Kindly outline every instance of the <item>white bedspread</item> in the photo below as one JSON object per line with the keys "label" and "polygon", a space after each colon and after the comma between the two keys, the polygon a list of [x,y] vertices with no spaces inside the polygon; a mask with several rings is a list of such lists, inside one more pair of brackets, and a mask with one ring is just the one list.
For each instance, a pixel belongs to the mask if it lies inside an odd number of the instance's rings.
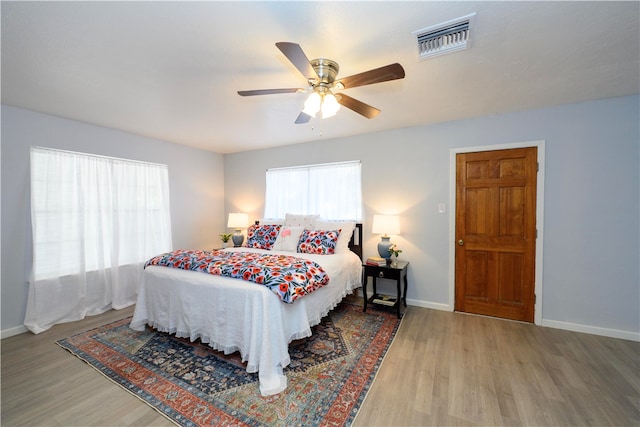
{"label": "white bedspread", "polygon": [[[174,334],[179,337],[187,337],[192,341],[199,339],[213,348],[226,354],[239,351],[243,361],[247,362],[247,372],[258,372],[261,395],[272,395],[283,391],[288,384],[282,370],[290,363],[288,344],[293,340],[311,336],[311,327],[315,325],[349,293],[361,286],[362,276],[361,260],[353,252],[333,255],[294,254],[314,261],[323,266],[330,279],[329,284],[297,300],[292,304],[284,303],[266,287],[255,283],[197,272],[157,266],[146,267],[139,287],[137,303],[130,327],[140,331],[148,324],[160,331]],[[230,248],[226,250],[274,253],[293,255],[289,252],[267,251],[249,248]]]}

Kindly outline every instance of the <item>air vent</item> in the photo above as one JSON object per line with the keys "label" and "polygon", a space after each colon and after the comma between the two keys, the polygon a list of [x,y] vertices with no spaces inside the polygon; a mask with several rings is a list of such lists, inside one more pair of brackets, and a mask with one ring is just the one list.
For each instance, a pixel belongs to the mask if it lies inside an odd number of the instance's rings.
{"label": "air vent", "polygon": [[416,38],[418,46],[419,58],[422,60],[435,56],[459,50],[470,48],[470,35],[473,19],[476,13],[413,32],[413,34]]}

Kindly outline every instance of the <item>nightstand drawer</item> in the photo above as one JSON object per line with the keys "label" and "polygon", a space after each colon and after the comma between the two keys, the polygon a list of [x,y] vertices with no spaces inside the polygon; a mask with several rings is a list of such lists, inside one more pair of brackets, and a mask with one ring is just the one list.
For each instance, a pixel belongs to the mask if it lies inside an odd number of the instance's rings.
{"label": "nightstand drawer", "polygon": [[402,271],[397,269],[385,269],[373,267],[374,271],[367,272],[367,275],[374,275],[378,278],[382,278],[392,280],[398,280]]}

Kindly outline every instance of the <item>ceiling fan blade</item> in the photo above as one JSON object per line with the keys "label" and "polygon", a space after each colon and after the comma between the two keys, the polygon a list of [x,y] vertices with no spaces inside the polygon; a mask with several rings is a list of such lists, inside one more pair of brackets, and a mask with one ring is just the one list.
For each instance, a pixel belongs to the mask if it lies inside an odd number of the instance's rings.
{"label": "ceiling fan blade", "polygon": [[265,95],[273,94],[292,93],[296,93],[305,90],[301,88],[287,88],[285,89],[270,89],[256,90],[238,91],[237,93],[241,96],[248,96]]}
{"label": "ceiling fan blade", "polygon": [[302,74],[307,80],[312,79],[318,80],[319,78],[317,74],[311,65],[307,57],[299,44],[288,42],[279,42],[275,44],[289,60]]}
{"label": "ceiling fan blade", "polygon": [[312,116],[309,115],[301,111],[295,122],[295,124],[304,124],[309,122],[312,117]]}
{"label": "ceiling fan blade", "polygon": [[380,113],[380,110],[342,93],[336,95],[337,100],[339,104],[356,112],[360,114],[369,119],[370,119],[376,116]]}
{"label": "ceiling fan blade", "polygon": [[345,89],[355,87],[372,84],[398,79],[401,79],[405,77],[405,72],[402,66],[398,63],[394,63],[389,65],[367,71],[340,79],[338,83],[341,83]]}

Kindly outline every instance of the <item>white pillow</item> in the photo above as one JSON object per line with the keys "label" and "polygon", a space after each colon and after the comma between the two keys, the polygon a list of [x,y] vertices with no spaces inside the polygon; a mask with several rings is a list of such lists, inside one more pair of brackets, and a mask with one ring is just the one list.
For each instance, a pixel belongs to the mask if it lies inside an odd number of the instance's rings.
{"label": "white pillow", "polygon": [[280,231],[273,246],[272,245],[272,250],[286,251],[291,252],[296,252],[299,239],[305,227],[294,227],[282,226]]}
{"label": "white pillow", "polygon": [[341,230],[336,246],[336,250],[335,253],[345,253],[349,251],[349,243],[356,225],[355,221],[327,221],[319,219],[315,221],[314,227],[318,230]]}
{"label": "white pillow", "polygon": [[314,229],[315,225],[315,220],[319,218],[319,214],[311,215],[306,215],[292,214],[286,213],[285,218],[284,225],[290,227],[302,227],[308,229]]}

